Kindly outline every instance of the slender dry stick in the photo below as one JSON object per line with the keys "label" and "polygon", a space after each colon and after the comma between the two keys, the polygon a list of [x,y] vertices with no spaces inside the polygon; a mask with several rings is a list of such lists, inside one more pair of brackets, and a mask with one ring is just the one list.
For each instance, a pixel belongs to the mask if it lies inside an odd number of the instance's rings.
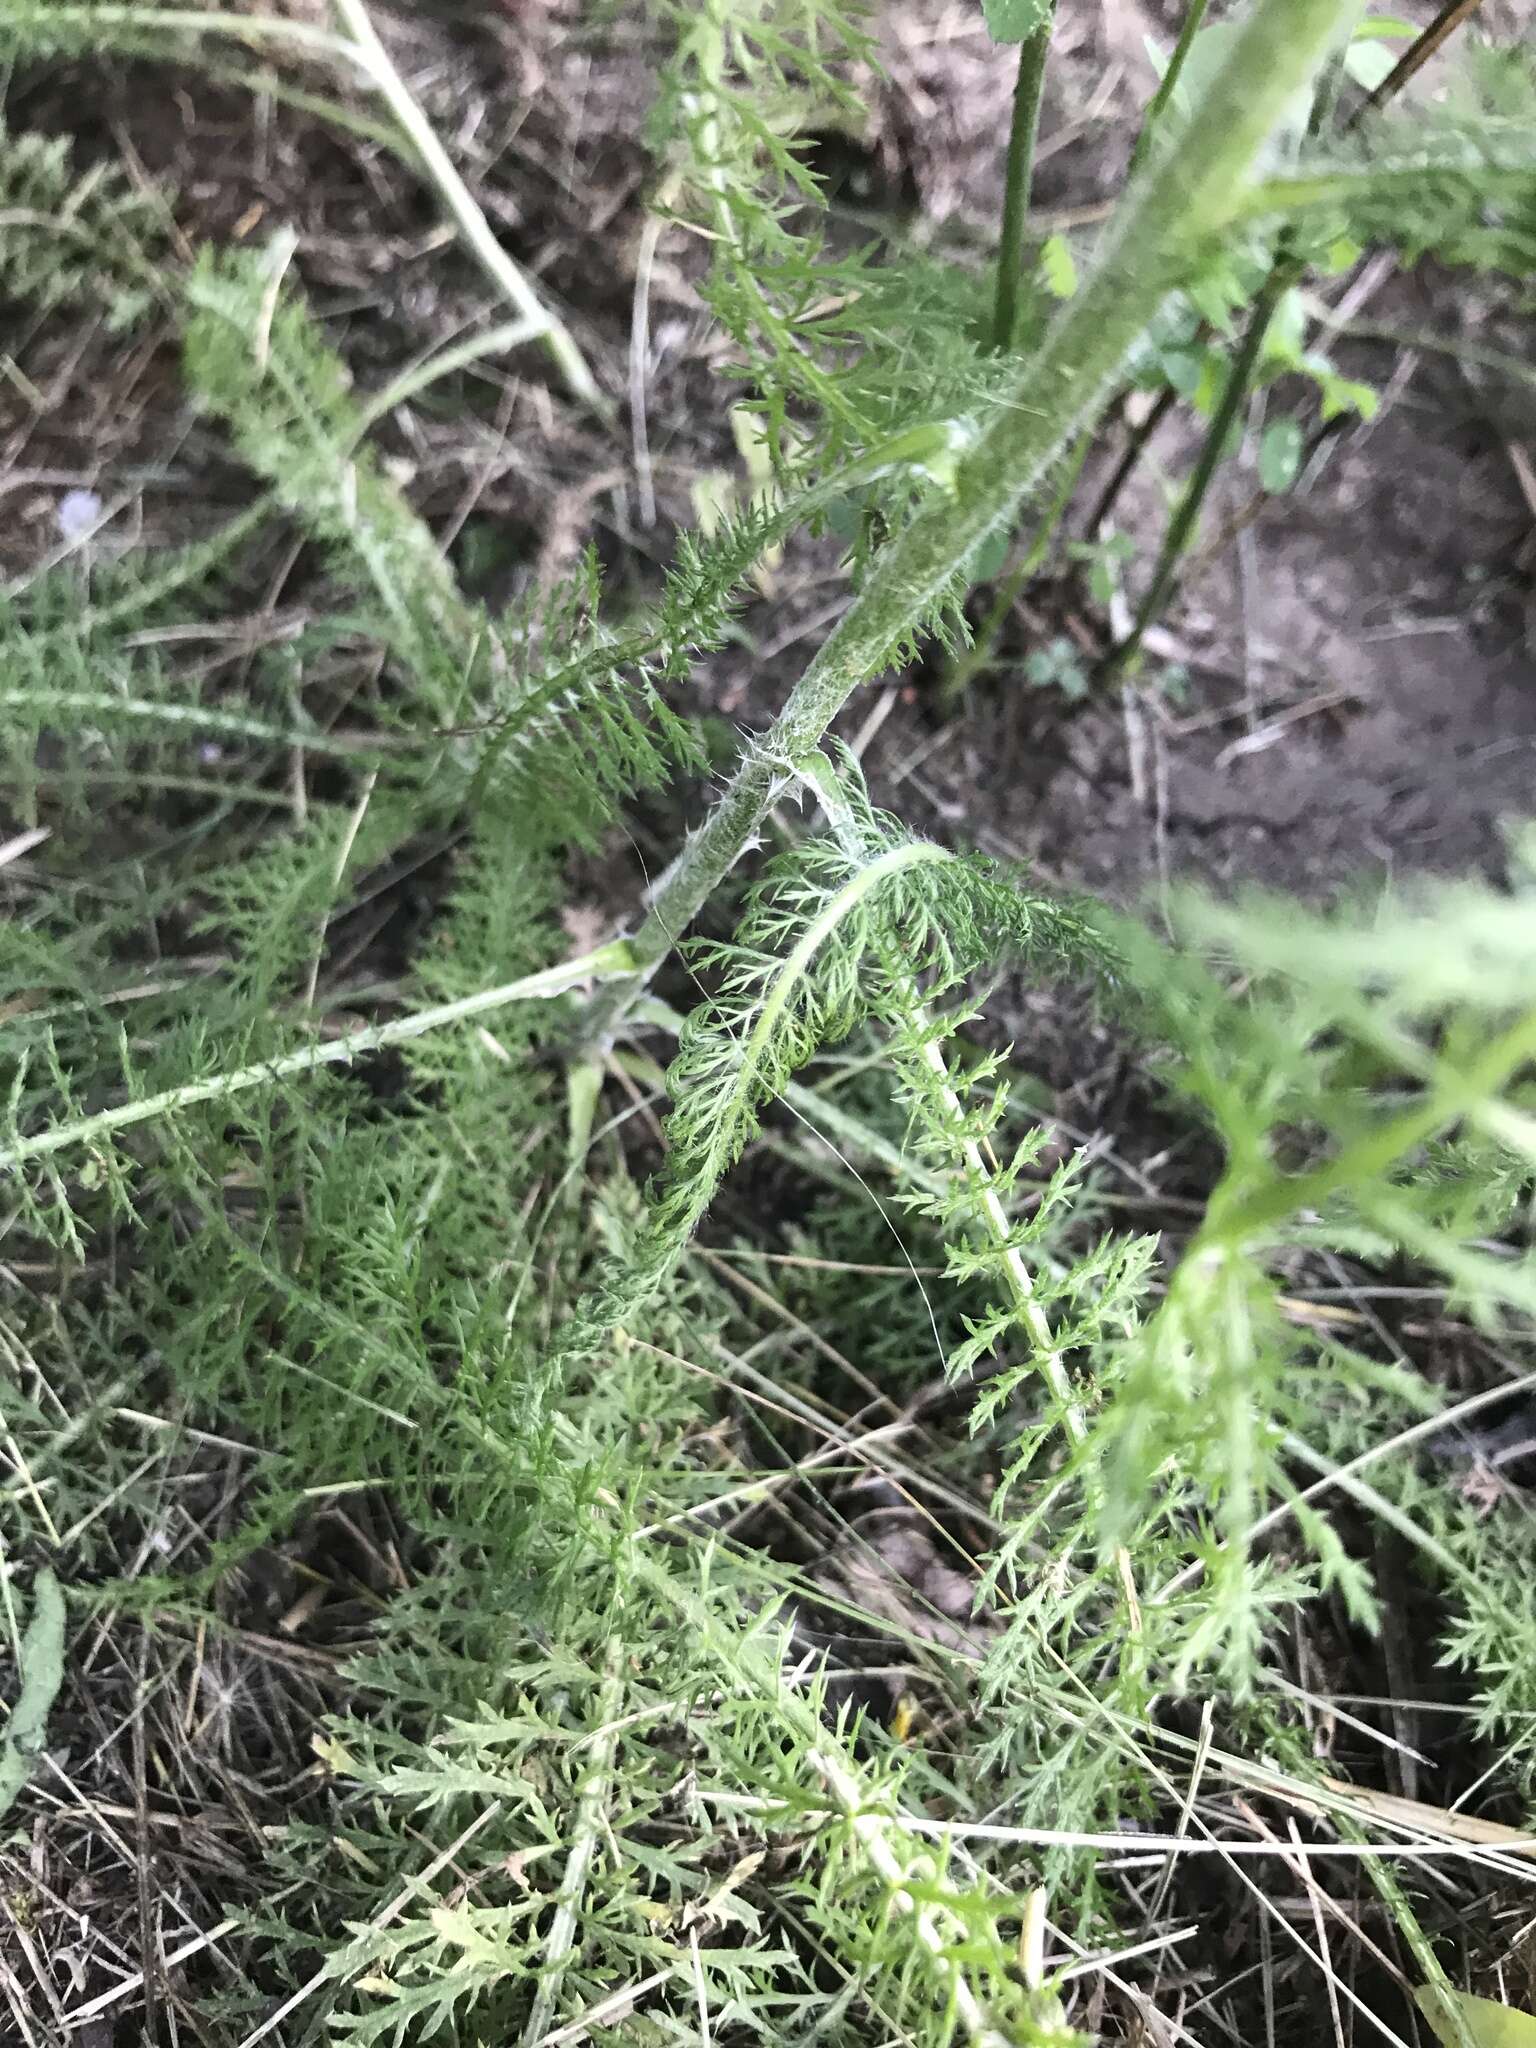
{"label": "slender dry stick", "polygon": [[602,415],[610,409],[570,332],[540,297],[498,240],[430,123],[394,64],[375,29],[364,0],[335,0],[335,6],[355,39],[358,57],[369,79],[384,98],[452,216],[467,247],[519,317],[530,324],[531,337],[541,340],[573,396]]}
{"label": "slender dry stick", "polygon": [[1157,431],[1175,404],[1177,395],[1171,385],[1160,393],[1141,421],[1132,431],[1123,452],[1083,528],[1084,538],[1090,541],[1096,539],[1108,520],[1124,488]]}
{"label": "slender dry stick", "polygon": [[1352,127],[1367,113],[1387,104],[1434,56],[1454,32],[1474,14],[1481,4],[1481,0],[1448,0],[1434,19],[1413,42],[1396,65],[1350,117],[1345,126]]}
{"label": "slender dry stick", "polygon": [[1000,354],[1010,348],[1016,327],[1026,233],[1026,219],[1031,191],[1044,80],[1054,22],[1055,0],[1046,0],[1041,19],[1020,44],[1006,164],[1004,198],[997,269],[992,335],[992,349]]}
{"label": "slender dry stick", "polygon": [[757,834],[764,818],[856,688],[890,664],[934,607],[950,593],[980,543],[1015,516],[1017,505],[1096,411],[1126,356],[1170,291],[1186,280],[1240,209],[1260,151],[1297,90],[1312,76],[1349,11],[1349,0],[1259,0],[1183,142],[1139,179],[1106,235],[1104,255],[1078,295],[1066,305],[957,465],[953,489],[919,515],[883,550],[862,589],[797,685],[772,728],[745,751],[727,789],[661,882],[635,938],[636,972],[592,1004],[585,1024],[592,1037],[608,1037],[691,921]]}

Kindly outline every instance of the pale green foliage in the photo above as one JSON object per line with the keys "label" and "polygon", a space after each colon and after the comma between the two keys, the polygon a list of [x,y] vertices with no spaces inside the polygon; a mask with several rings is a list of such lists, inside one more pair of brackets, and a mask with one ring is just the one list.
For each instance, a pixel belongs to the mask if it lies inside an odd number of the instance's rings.
{"label": "pale green foliage", "polygon": [[983,11],[989,33],[996,42],[1006,44],[1021,42],[1035,32],[1049,17],[1048,0],[983,0]]}
{"label": "pale green foliage", "polygon": [[266,251],[205,252],[187,283],[187,371],[201,398],[229,422],[242,456],[314,534],[355,561],[371,582],[379,604],[418,667],[433,668],[427,651],[439,646],[444,663],[470,661],[475,641],[474,620],[457,596],[437,544],[362,444],[364,428],[336,355],[326,347],[302,306],[282,289],[284,271],[293,254],[291,239]]}
{"label": "pale green foliage", "polygon": [[872,45],[856,16],[817,0],[711,0],[707,5],[676,10],[678,48],[657,114],[678,186],[677,210],[706,229],[713,258],[706,291],[711,309],[739,349],[744,404],[761,417],[768,450],[781,473],[826,472],[870,453],[886,437],[933,413],[960,417],[998,394],[1006,369],[975,346],[985,297],[980,279],[957,264],[906,254],[898,271],[877,259],[877,250],[829,248],[818,222],[819,191],[799,137],[806,127],[857,127],[863,113],[850,80],[855,67],[872,62]]}
{"label": "pale green foliage", "polygon": [[164,257],[166,211],[153,195],[136,188],[115,164],[99,164],[84,172],[77,168],[68,138],[12,133],[0,119],[0,298],[29,303],[45,313],[72,304],[101,310],[110,329],[129,328],[159,297],[156,272]]}
{"label": "pale green foliage", "polygon": [[[1412,1382],[1284,1319],[1276,1260],[1288,1246],[1320,1247],[1379,1259],[1402,1253],[1438,1269],[1462,1310],[1493,1324],[1536,1307],[1527,1257],[1488,1256],[1467,1241],[1509,1224],[1536,1156],[1523,1073],[1536,1047],[1536,900],[1446,888],[1423,902],[1327,921],[1257,902],[1233,910],[1190,902],[1177,913],[1182,951],[1166,956],[1140,933],[1124,933],[1132,979],[1148,994],[1157,1031],[1178,1054],[1171,1078],[1212,1123],[1227,1160],[1202,1222],[1172,1275],[1163,1304],[1121,1350],[1117,1392],[1104,1420],[1111,1524],[1126,1525],[1133,1503],[1161,1484],[1170,1459],[1189,1473],[1224,1539],[1210,1564],[1213,1600],[1199,1643],[1248,1627],[1248,1531],[1275,1500],[1294,1499],[1290,1457],[1317,1417],[1387,1391],[1411,1399]],[[1341,1563],[1320,1524],[1312,1524],[1326,1571]],[[1247,996],[1234,1003],[1231,979],[1241,977]]]}
{"label": "pale green foliage", "polygon": [[1030,957],[1061,971],[1092,953],[1092,931],[1065,906],[1023,891],[991,864],[913,840],[894,820],[871,809],[853,763],[844,757],[838,795],[847,815],[842,829],[770,864],[731,942],[693,948],[694,970],[718,980],[718,994],[684,1026],[667,1082],[674,1106],[667,1130],[669,1153],[645,1235],[579,1318],[570,1340],[573,1349],[595,1343],[654,1294],[682,1252],[724,1177],[757,1131],[760,1112],[819,1049],[846,1039],[859,1024],[890,1009],[892,961],[904,976],[946,985],[1008,954]]}
{"label": "pale green foliage", "polygon": [[1319,216],[1305,221],[1306,232],[1326,237],[1346,232],[1359,243],[1392,246],[1411,262],[1429,253],[1439,260],[1525,280],[1536,278],[1536,57],[1528,46],[1478,51],[1459,69],[1442,104],[1408,113],[1389,113],[1352,145],[1320,144],[1269,189],[1278,206]]}

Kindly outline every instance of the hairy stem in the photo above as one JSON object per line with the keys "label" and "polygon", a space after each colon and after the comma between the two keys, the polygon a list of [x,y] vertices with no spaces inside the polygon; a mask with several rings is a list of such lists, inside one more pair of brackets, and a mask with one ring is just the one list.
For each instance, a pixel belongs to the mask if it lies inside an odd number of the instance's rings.
{"label": "hairy stem", "polygon": [[354,54],[346,39],[323,27],[282,14],[238,13],[231,10],[144,6],[133,0],[121,0],[121,4],[107,4],[107,0],[88,0],[88,4],[57,4],[49,9],[49,30],[55,33],[72,26],[96,34],[116,29],[152,35],[158,31],[167,33],[214,34],[257,46],[273,41],[307,48],[332,58]]}
{"label": "hairy stem", "polygon": [[590,1740],[591,1756],[580,1794],[574,1833],[558,1893],[533,2006],[523,2036],[525,2048],[538,2048],[549,2030],[563,1979],[578,1945],[582,1910],[592,1865],[604,1837],[605,1804],[610,1790],[623,1694],[623,1643],[616,1636],[607,1646],[602,1684],[596,1706],[596,1728]]}
{"label": "hairy stem", "polygon": [[304,1045],[288,1053],[118,1105],[21,1139],[0,1151],[0,1173],[74,1145],[112,1136],[124,1129],[206,1102],[225,1099],[260,1085],[353,1060],[514,1003],[555,997],[586,981],[630,973],[633,963],[628,943],[620,939],[578,957],[505,984],[326,1041]]}
{"label": "hairy stem", "polygon": [[[965,1136],[960,1144],[984,1229],[998,1254],[1008,1292],[1035,1350],[1035,1365],[1045,1379],[1059,1410],[1064,1431],[1075,1451],[1083,1449],[1089,1433],[1062,1353],[1038,1298],[1030,1271],[1014,1243],[1011,1225],[996,1186],[996,1180],[978,1140]],[[964,1127],[964,1109],[949,1077],[942,1049],[933,1039],[926,1010],[914,999],[910,1016],[923,1037],[923,1056],[956,1129]],[[1126,1602],[1127,1615],[1133,1635],[1141,1634],[1142,1617],[1131,1560],[1124,1545],[1116,1545],[1113,1554]]]}
{"label": "hairy stem", "polygon": [[0,1739],[0,1819],[4,1816],[25,1785],[35,1760],[45,1747],[48,1717],[63,1681],[66,1612],[63,1594],[53,1573],[45,1567],[37,1571],[33,1583],[33,1613],[19,1648],[19,1691]]}
{"label": "hairy stem", "polygon": [[[988,2013],[972,1986],[964,1966],[967,1931],[963,1922],[924,1895],[933,1888],[929,1859],[904,1840],[900,1819],[869,1804],[846,1759],[825,1747],[810,1752],[807,1760],[825,1784],[862,1852],[887,1888],[892,1911],[899,1916],[911,1916],[918,1943],[937,1973],[967,2040],[986,2048],[1008,2038],[991,2025]],[[892,1841],[893,1834],[907,1852],[904,1862]]]}
{"label": "hairy stem", "polygon": [[1050,0],[1038,25],[1020,44],[1006,165],[1004,198],[997,269],[992,338],[993,351],[1003,353],[1011,346],[1016,326],[1026,230],[1044,80],[1054,21],[1054,0]]}
{"label": "hairy stem", "polygon": [[931,610],[949,594],[979,543],[1014,516],[1018,504],[1094,413],[1130,349],[1167,295],[1197,268],[1202,254],[1236,213],[1260,150],[1295,92],[1310,78],[1348,10],[1349,0],[1264,0],[1249,18],[1180,151],[1170,154],[1140,181],[1107,232],[1105,253],[1081,292],[1064,308],[957,468],[954,489],[924,511],[882,552],[859,595],[795,687],[773,728],[744,753],[733,779],[662,881],[634,940],[636,972],[593,1003],[587,1022],[589,1033],[606,1036],[755,836],[763,819],[855,689],[886,666]]}

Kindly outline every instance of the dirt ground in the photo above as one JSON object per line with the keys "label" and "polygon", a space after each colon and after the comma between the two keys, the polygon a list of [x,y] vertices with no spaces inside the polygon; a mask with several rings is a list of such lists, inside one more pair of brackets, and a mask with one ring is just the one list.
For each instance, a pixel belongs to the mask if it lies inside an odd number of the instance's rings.
{"label": "dirt ground", "polygon": [[[1073,598],[1055,612],[1035,594],[1018,607],[997,668],[974,690],[964,720],[941,719],[920,688],[903,688],[868,760],[883,797],[1004,855],[1028,857],[1059,880],[1127,901],[1186,878],[1321,894],[1418,870],[1503,869],[1505,826],[1529,816],[1536,726],[1536,399],[1507,380],[1474,378],[1441,354],[1345,337],[1332,343],[1340,368],[1382,392],[1379,414],[1326,448],[1317,469],[1225,546],[1221,537],[1253,509],[1255,475],[1231,464],[1213,496],[1181,599],[1149,644],[1151,659],[1127,696],[1074,703],[1025,683],[1020,669],[1031,650],[1062,634],[1090,662],[1104,628]],[[984,228],[996,209],[996,137],[1007,116],[992,63],[955,7],[886,9],[892,91],[928,118],[921,143],[911,114],[884,116],[882,149],[914,139],[913,178],[932,217]],[[1113,191],[1124,164],[1126,98],[1141,99],[1148,74],[1143,35],[1164,33],[1181,11],[1111,3],[1067,9],[1060,82],[1046,118],[1037,203],[1068,218]],[[1348,294],[1351,322],[1501,345],[1529,357],[1531,314],[1427,266],[1407,277],[1381,271]],[[1117,507],[1116,522],[1149,560],[1168,513],[1160,486],[1143,471]],[[1152,446],[1172,477],[1182,474],[1194,450],[1190,429],[1170,426]],[[1502,35],[1529,33],[1531,9],[1515,5],[1492,28]]]}
{"label": "dirt ground", "polygon": [[[1185,876],[1324,893],[1348,879],[1501,863],[1503,823],[1526,812],[1536,720],[1535,419],[1529,394],[1426,350],[1336,339],[1339,366],[1382,390],[1381,413],[1325,445],[1311,486],[1269,501],[1233,545],[1219,543],[1254,497],[1253,475],[1236,469],[1218,483],[1192,569],[1133,690],[1076,703],[1023,677],[1030,652],[1064,637],[1088,664],[1105,639],[1103,615],[1076,590],[1030,592],[959,719],[942,714],[925,668],[896,681],[866,734],[874,691],[848,713],[879,795],[929,828],[1036,861],[1045,874],[1128,901]],[[246,238],[290,220],[301,233],[300,267],[319,308],[341,326],[360,386],[467,322],[481,302],[480,279],[449,249],[422,190],[387,159],[280,107],[257,115],[245,95],[145,66],[102,75],[77,66],[25,81],[12,94],[12,121],[71,133],[83,157],[107,153],[176,190],[181,235]],[[630,393],[636,258],[654,173],[642,137],[661,47],[626,15],[588,35],[570,11],[447,6],[400,26],[410,75],[448,127],[508,245],[558,298],[609,388]],[[662,235],[649,279],[644,413],[656,514],[636,492],[634,426],[617,444],[552,400],[535,363],[482,371],[480,417],[448,423],[418,411],[392,452],[418,503],[488,594],[511,596],[594,539],[620,586],[649,587],[701,472],[736,464],[697,298],[698,247],[677,231]],[[96,487],[124,509],[93,546],[100,554],[177,539],[239,503],[244,485],[181,406],[169,335],[123,347],[102,331],[57,324],[21,341],[41,407],[0,386],[0,562],[14,574],[53,546],[60,491]],[[983,249],[995,214],[1009,87],[973,10],[952,0],[893,0],[876,15],[886,78],[872,87],[869,144],[856,178],[935,243]],[[1047,104],[1037,199],[1048,214],[1072,219],[1114,194],[1128,151],[1127,107],[1143,100],[1150,74],[1142,38],[1164,25],[1123,0],[1066,6]],[[770,717],[840,597],[827,554],[807,551],[745,620],[750,645],[702,665],[695,702],[749,724]],[[1472,299],[1455,276],[1380,277],[1348,310],[1384,329],[1493,340],[1521,354],[1530,332],[1516,308]],[[1170,424],[1115,513],[1146,561],[1166,515],[1161,485],[1188,461],[1191,434]],[[261,593],[269,614],[302,595],[302,564]]]}
{"label": "dirt ground", "polygon": [[[1536,729],[1536,628],[1528,569],[1533,516],[1507,442],[1467,394],[1422,371],[1401,387],[1387,413],[1340,448],[1314,489],[1257,520],[1240,548],[1211,563],[1154,641],[1155,656],[1124,701],[1068,706],[1003,674],[988,680],[964,723],[933,729],[907,704],[882,731],[880,764],[892,787],[910,786],[940,819],[1071,884],[1125,899],[1182,879],[1256,884],[1315,895],[1416,870],[1502,869],[1505,825],[1529,814]],[[1185,673],[1176,702],[1161,684],[1170,665]],[[1252,488],[1239,480],[1227,502],[1245,502]]]}

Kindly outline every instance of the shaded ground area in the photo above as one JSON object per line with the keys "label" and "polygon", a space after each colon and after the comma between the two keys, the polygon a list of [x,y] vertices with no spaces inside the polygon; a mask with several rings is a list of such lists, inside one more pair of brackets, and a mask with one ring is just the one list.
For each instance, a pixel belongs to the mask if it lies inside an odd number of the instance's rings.
{"label": "shaded ground area", "polygon": [[[1030,855],[1049,874],[1123,898],[1186,873],[1326,891],[1348,876],[1496,861],[1500,819],[1523,810],[1536,714],[1530,539],[1536,506],[1531,399],[1495,373],[1476,382],[1443,355],[1346,339],[1334,345],[1344,367],[1384,390],[1382,415],[1322,448],[1315,477],[1250,520],[1256,480],[1240,471],[1221,481],[1182,592],[1133,691],[1081,702],[1025,674],[1029,656],[1058,646],[1087,675],[1107,637],[1103,608],[1059,582],[1026,592],[960,719],[942,713],[927,667],[894,685],[898,701],[868,758],[880,791],[997,850]],[[479,366],[460,389],[395,418],[393,463],[473,586],[505,600],[552,578],[593,539],[618,590],[650,588],[702,475],[738,469],[718,374],[729,351],[710,336],[696,293],[702,247],[675,228],[640,252],[655,173],[642,139],[663,48],[624,21],[590,34],[544,9],[534,35],[480,9],[413,25],[401,47],[426,104],[447,124],[507,245],[559,301],[608,387],[632,407],[615,440],[550,398],[539,362]],[[338,326],[363,389],[467,324],[484,301],[482,281],[449,246],[427,195],[380,151],[275,107],[254,120],[248,97],[149,66],[107,80],[77,66],[25,82],[12,96],[12,121],[75,135],[83,156],[117,154],[177,194],[174,243],[259,236],[292,221],[315,305]],[[61,548],[56,508],[68,488],[96,489],[115,516],[84,544],[88,561],[180,539],[243,502],[244,482],[182,408],[171,335],[121,345],[100,328],[55,322],[17,338],[32,390],[0,390],[5,507],[0,559],[13,575]],[[855,219],[981,255],[997,208],[997,147],[1009,85],[971,11],[925,0],[880,13],[884,63],[865,144],[837,143],[823,167]],[[1127,153],[1125,111],[1146,92],[1145,19],[1125,5],[1068,11],[1045,121],[1038,199],[1054,218],[1090,212],[1116,189]],[[770,716],[844,596],[833,547],[793,555],[745,622],[748,636],[698,675],[698,703],[749,723]],[[1391,331],[1524,346],[1519,310],[1469,303],[1459,278],[1382,279],[1355,314]],[[1193,441],[1176,427],[1160,436],[1114,516],[1147,562]],[[260,592],[251,633],[276,632],[305,587],[300,556]]]}
{"label": "shaded ground area", "polygon": [[[935,727],[907,703],[881,733],[881,766],[892,788],[911,785],[936,814],[1076,885],[1125,899],[1169,880],[1204,878],[1321,893],[1418,869],[1448,872],[1503,866],[1502,824],[1528,816],[1536,745],[1536,678],[1529,566],[1533,511],[1520,486],[1520,454],[1465,388],[1421,368],[1372,426],[1349,434],[1306,494],[1268,506],[1235,547],[1205,562],[1167,625],[1152,635],[1152,657],[1135,687],[1119,700],[1069,704],[1056,689],[1032,687],[1022,668],[1032,643],[1025,630],[1012,663],[974,687],[967,718]],[[1035,645],[1077,631],[1088,668],[1098,641],[1079,599],[1056,620],[1024,603]],[[1214,529],[1249,501],[1253,485],[1240,478],[1207,522]],[[1131,523],[1157,516],[1144,491]]]}

